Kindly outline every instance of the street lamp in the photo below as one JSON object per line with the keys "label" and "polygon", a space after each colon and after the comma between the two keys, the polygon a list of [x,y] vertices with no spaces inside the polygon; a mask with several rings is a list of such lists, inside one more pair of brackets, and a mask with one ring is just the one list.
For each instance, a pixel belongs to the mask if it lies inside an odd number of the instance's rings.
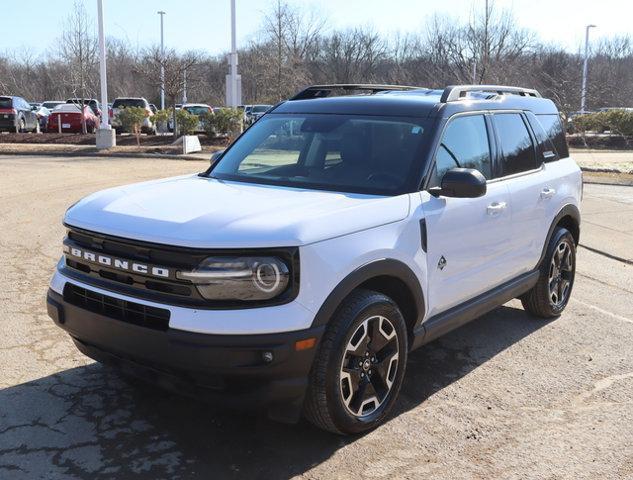
{"label": "street lamp", "polygon": [[160,15],[160,22],[161,44],[161,66],[160,71],[161,89],[161,110],[164,110],[165,106],[165,86],[164,82],[165,80],[164,75],[165,77],[164,70],[164,25],[163,18],[166,13],[165,11],[159,11],[156,13]]}
{"label": "street lamp", "polygon": [[109,123],[109,112],[107,92],[106,50],[104,29],[103,0],[98,0],[97,4],[98,10],[98,24],[99,46],[100,73],[101,107],[101,116],[98,129],[96,135],[96,147],[99,149],[105,149],[110,148],[116,145],[115,131],[111,127]]}
{"label": "street lamp", "polygon": [[596,25],[591,24],[586,26],[585,46],[585,50],[583,66],[582,78],[581,101],[581,113],[585,113],[586,101],[586,87],[588,71],[589,42],[589,32],[590,28],[595,28]]}
{"label": "street lamp", "polygon": [[231,0],[231,51],[229,55],[229,61],[230,69],[229,73],[226,77],[226,104],[230,107],[236,107],[241,104],[241,77],[237,72],[238,59],[237,55],[236,38],[236,13],[235,0]]}

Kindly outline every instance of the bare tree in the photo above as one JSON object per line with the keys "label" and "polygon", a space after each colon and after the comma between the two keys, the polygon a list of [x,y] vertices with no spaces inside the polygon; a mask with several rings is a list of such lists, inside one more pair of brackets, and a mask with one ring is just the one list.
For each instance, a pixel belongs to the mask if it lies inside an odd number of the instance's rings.
{"label": "bare tree", "polygon": [[[84,109],[85,100],[93,96],[96,89],[96,67],[98,60],[98,43],[94,28],[94,22],[88,15],[83,2],[79,0],[75,0],[72,13],[66,18],[61,35],[58,41],[58,54],[67,65],[68,69],[64,80],[71,88],[74,97],[81,99],[80,110]],[[82,114],[82,133],[86,133],[86,122]]]}
{"label": "bare tree", "polygon": [[162,66],[164,70],[164,91],[172,106],[172,116],[174,123],[174,136],[177,136],[177,124],[175,112],[175,106],[178,100],[182,95],[185,88],[195,88],[203,79],[201,72],[201,54],[191,51],[181,55],[172,49],[165,50],[163,55],[158,45],[147,50],[143,56],[141,63],[137,65],[136,71],[143,75],[147,82],[157,90],[161,87],[160,71]]}
{"label": "bare tree", "polygon": [[[469,18],[464,20],[442,16],[431,17],[420,31],[388,38],[369,28],[360,27],[343,30],[330,30],[320,12],[308,8],[297,0],[277,0],[263,17],[259,34],[239,51],[244,103],[273,103],[288,97],[305,85],[317,83],[370,82],[418,85],[439,89],[450,83],[473,83],[473,69],[476,65],[476,82],[513,84],[536,88],[555,101],[563,113],[578,110],[582,59],[581,51],[571,52],[559,46],[540,43],[533,33],[520,27],[509,11],[501,10],[490,0],[487,9],[478,1]],[[97,68],[93,37],[81,3],[76,3],[74,12],[65,23],[64,48],[56,48],[58,56],[38,57],[27,51],[14,50],[0,55],[0,88],[3,93],[22,95],[37,100],[85,96],[96,89]],[[588,103],[592,108],[633,106],[633,37],[623,36],[594,41],[589,66]],[[168,95],[172,105],[180,99],[184,85],[184,71],[187,70],[187,92],[190,99],[217,105],[223,103],[226,67],[226,55],[211,56],[171,51],[164,58]],[[144,96],[156,104],[159,98],[159,71],[162,60],[157,48],[142,51],[125,41],[108,38],[109,96]],[[87,45],[80,53],[69,46]]]}
{"label": "bare tree", "polygon": [[293,6],[282,0],[278,0],[271,11],[264,17],[262,34],[263,38],[261,55],[255,59],[259,67],[266,77],[272,80],[273,91],[268,94],[276,102],[281,100],[309,81],[309,75],[307,64],[315,49],[320,33],[325,25],[325,19],[316,15],[313,11],[309,12]]}

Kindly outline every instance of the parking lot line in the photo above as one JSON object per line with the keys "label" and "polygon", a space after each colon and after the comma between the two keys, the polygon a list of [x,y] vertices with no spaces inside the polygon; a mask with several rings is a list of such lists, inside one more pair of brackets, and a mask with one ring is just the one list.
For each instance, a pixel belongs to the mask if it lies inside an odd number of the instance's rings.
{"label": "parking lot line", "polygon": [[633,320],[623,316],[619,315],[583,301],[576,298],[571,298],[571,301],[578,303],[586,307],[616,319],[633,324]]}

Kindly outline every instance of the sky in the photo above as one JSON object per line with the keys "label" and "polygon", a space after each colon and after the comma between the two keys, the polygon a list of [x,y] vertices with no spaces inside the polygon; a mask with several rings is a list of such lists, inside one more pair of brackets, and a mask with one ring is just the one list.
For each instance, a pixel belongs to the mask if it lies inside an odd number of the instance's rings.
{"label": "sky", "polygon": [[[181,51],[193,49],[219,55],[230,48],[230,0],[103,0],[105,11],[105,34],[123,39],[133,46],[145,47],[160,42],[160,34],[158,10],[165,10],[165,45]],[[633,34],[633,0],[511,0],[492,0],[499,9],[511,9],[519,26],[534,30],[542,41],[559,44],[573,52],[578,51],[584,41],[584,27],[591,22],[599,27],[591,31],[592,39],[617,34]],[[317,11],[320,16],[324,16],[331,28],[370,26],[386,35],[422,31],[427,18],[435,13],[467,18],[475,8],[484,8],[484,0],[289,0],[289,3]],[[0,38],[0,52],[28,52],[41,57],[54,46],[65,18],[72,9],[74,0],[33,0],[26,2],[7,1],[3,9],[4,14],[9,13],[12,21],[3,23],[3,34]],[[237,0],[237,29],[238,47],[256,36],[263,17],[276,0]],[[83,0],[91,16],[96,20],[97,0]]]}

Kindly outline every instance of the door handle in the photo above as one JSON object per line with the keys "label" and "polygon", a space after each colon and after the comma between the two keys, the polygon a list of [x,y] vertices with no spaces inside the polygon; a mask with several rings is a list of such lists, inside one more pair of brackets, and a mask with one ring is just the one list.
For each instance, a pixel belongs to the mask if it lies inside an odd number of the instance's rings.
{"label": "door handle", "polygon": [[542,199],[547,199],[551,198],[555,195],[556,191],[557,190],[547,187],[541,191],[540,195]]}
{"label": "door handle", "polygon": [[545,161],[549,161],[554,159],[556,158],[556,154],[552,151],[546,151],[544,152],[543,153],[543,157]]}
{"label": "door handle", "polygon": [[507,206],[506,202],[493,202],[493,203],[487,206],[487,213],[492,216],[497,215],[498,215],[507,208]]}

